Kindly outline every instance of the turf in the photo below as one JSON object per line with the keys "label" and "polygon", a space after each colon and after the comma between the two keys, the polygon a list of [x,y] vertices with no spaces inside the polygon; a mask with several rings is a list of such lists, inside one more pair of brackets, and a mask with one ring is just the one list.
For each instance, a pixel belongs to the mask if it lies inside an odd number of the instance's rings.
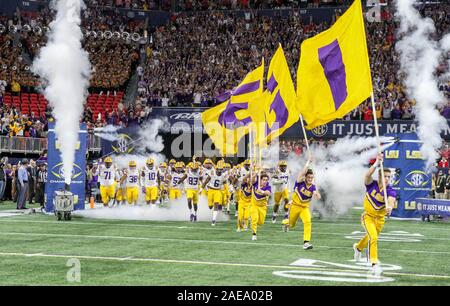
{"label": "turf", "polygon": [[[383,231],[400,238],[412,234],[420,234],[423,236],[412,236],[421,242],[382,241],[378,244],[381,263],[401,266],[400,270],[391,271],[385,270],[384,276],[390,278],[390,282],[368,283],[342,280],[304,279],[282,277],[273,273],[279,271],[297,271],[288,273],[334,273],[334,277],[342,277],[341,273],[351,273],[361,279],[367,279],[365,270],[356,270],[351,260],[353,256],[352,245],[356,240],[344,238],[353,232],[362,230],[359,220],[360,211],[353,210],[345,217],[334,220],[313,219],[313,250],[304,251],[301,247],[302,225],[287,233],[281,231],[280,222],[273,224],[268,219],[258,233],[258,241],[251,241],[251,232],[236,233],[235,221],[223,222],[214,227],[207,223],[106,220],[78,218],[68,222],[56,221],[55,217],[40,214],[0,217],[0,285],[356,285],[450,285],[450,224],[443,222],[429,222],[388,220]],[[66,264],[71,257],[80,260],[81,282],[69,282],[66,277],[70,267]],[[313,267],[303,267],[290,265],[300,258],[318,260]],[[15,204],[0,204],[0,210],[13,209]],[[323,278],[325,276],[316,274],[312,276]]]}

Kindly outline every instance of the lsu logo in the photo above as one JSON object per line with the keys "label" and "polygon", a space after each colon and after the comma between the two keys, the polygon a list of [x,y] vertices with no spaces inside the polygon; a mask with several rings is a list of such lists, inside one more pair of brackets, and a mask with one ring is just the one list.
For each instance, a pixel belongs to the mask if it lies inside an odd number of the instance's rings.
{"label": "lsu logo", "polygon": [[418,150],[406,150],[406,159],[423,159],[421,152]]}
{"label": "lsu logo", "polygon": [[398,159],[399,157],[399,150],[387,150],[385,154],[385,158],[388,159]]}
{"label": "lsu logo", "polygon": [[[57,178],[60,179],[64,179],[65,176],[64,175],[63,163],[61,162],[56,165],[51,169],[51,173]],[[75,179],[79,177],[79,176],[83,174],[84,170],[80,168],[77,164],[74,163],[73,166],[72,174],[71,179]]]}
{"label": "lsu logo", "polygon": [[324,136],[327,133],[328,127],[325,123],[325,125],[322,125],[315,128],[311,130],[314,135],[318,137]]}
{"label": "lsu logo", "polygon": [[131,137],[126,134],[119,134],[118,139],[112,146],[113,151],[118,154],[129,154],[134,150],[134,146],[131,145],[132,139]]}
{"label": "lsu logo", "polygon": [[417,188],[426,186],[427,185],[429,181],[429,176],[424,172],[419,170],[415,170],[413,171],[412,171],[407,175],[405,179],[408,185],[412,186]]}

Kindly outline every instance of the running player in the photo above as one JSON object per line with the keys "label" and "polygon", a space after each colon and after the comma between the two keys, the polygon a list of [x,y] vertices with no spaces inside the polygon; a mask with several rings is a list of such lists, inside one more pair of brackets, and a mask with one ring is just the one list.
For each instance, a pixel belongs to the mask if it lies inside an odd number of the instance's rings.
{"label": "running player", "polygon": [[99,165],[95,172],[94,170],[94,175],[98,175],[100,184],[100,192],[102,201],[104,206],[108,207],[111,200],[114,200],[116,193],[116,171],[112,164],[112,157],[106,157],[103,165]]}
{"label": "running player", "polygon": [[239,232],[243,230],[247,230],[248,226],[248,222],[250,215],[250,211],[252,195],[252,187],[250,175],[247,175],[243,178],[242,178],[238,192],[239,192],[238,214],[237,223],[237,231]]}
{"label": "running player", "polygon": [[384,196],[381,167],[378,172],[378,181],[373,180],[373,175],[376,170],[377,166],[383,162],[383,153],[380,153],[377,157],[376,161],[369,169],[365,176],[364,182],[366,187],[366,191],[364,201],[364,211],[361,217],[361,223],[367,234],[357,243],[353,245],[354,253],[354,259],[359,262],[361,258],[361,252],[368,246],[368,250],[369,260],[372,266],[370,272],[376,276],[381,275],[382,269],[378,261],[378,238],[385,222],[385,216],[389,216],[391,213],[396,201],[396,192],[392,187],[388,185],[391,177],[391,172],[389,168],[384,168],[384,180],[386,188],[387,198],[388,203],[386,205]]}
{"label": "running player", "polygon": [[206,174],[205,180],[202,186],[203,188],[208,187],[207,193],[208,203],[208,208],[213,209],[212,220],[211,226],[216,226],[216,222],[219,211],[222,210],[221,204],[222,204],[223,189],[226,181],[226,178],[223,172],[224,168],[222,163],[218,163],[215,169]]}
{"label": "running player", "polygon": [[139,186],[140,182],[139,177],[139,171],[137,170],[136,163],[133,159],[129,162],[129,166],[128,171],[126,171],[122,179],[122,181],[126,180],[126,194],[127,200],[130,205],[136,205],[138,200],[139,190]]}
{"label": "running player", "polygon": [[[199,195],[199,186],[200,186],[202,178],[200,174],[198,162],[193,162],[190,167],[185,174],[181,178],[178,183],[180,185],[186,180],[185,184],[187,201],[190,214],[190,222],[197,222],[198,199]],[[192,210],[193,207],[193,212]]]}
{"label": "running player", "polygon": [[288,186],[290,173],[287,167],[287,162],[283,160],[279,162],[278,167],[275,174],[272,178],[272,184],[275,190],[274,195],[274,205],[272,219],[272,223],[276,223],[276,221],[280,204],[283,203],[285,214],[284,219],[287,219],[288,211],[289,197],[289,193]]}
{"label": "running player", "polygon": [[161,204],[168,201],[168,187],[166,183],[166,177],[168,173],[167,165],[166,162],[162,162],[159,167],[158,176],[159,194],[160,204]]}
{"label": "running player", "polygon": [[166,179],[168,183],[169,187],[169,199],[172,200],[179,199],[182,195],[182,185],[177,184],[181,178],[184,174],[183,170],[182,165],[179,161],[175,165],[175,170],[168,174]]}
{"label": "running player", "polygon": [[313,248],[312,244],[310,244],[311,236],[311,229],[312,225],[311,222],[310,203],[313,197],[318,200],[322,197],[314,184],[314,175],[313,170],[309,168],[312,159],[309,159],[302,170],[299,174],[295,183],[291,204],[289,210],[288,219],[283,220],[284,230],[287,232],[290,228],[294,228],[299,218],[302,220],[304,229],[303,242],[303,249],[308,250]]}
{"label": "running player", "polygon": [[[204,161],[201,172],[202,172],[202,177],[206,179],[207,176],[211,174],[214,169],[214,166],[211,160],[211,159],[208,158],[204,160]],[[202,191],[201,193],[202,195],[207,197],[207,187],[202,187]]]}
{"label": "running player", "polygon": [[257,240],[257,231],[258,225],[260,226],[264,224],[267,212],[268,200],[272,192],[271,187],[269,184],[269,176],[263,171],[260,176],[261,182],[259,185],[258,177],[255,175],[253,186],[252,198],[251,202],[250,213],[252,233],[252,240]]}
{"label": "running player", "polygon": [[117,176],[117,181],[118,189],[116,195],[116,201],[119,205],[123,205],[126,204],[127,199],[126,198],[126,181],[121,179],[125,175],[126,171],[126,168],[122,168],[124,169],[118,169],[117,172],[118,178]]}
{"label": "running player", "polygon": [[145,194],[145,199],[147,204],[156,204],[158,196],[158,172],[154,166],[154,159],[150,158],[146,160],[146,164],[141,172],[141,185],[143,189],[143,193]]}

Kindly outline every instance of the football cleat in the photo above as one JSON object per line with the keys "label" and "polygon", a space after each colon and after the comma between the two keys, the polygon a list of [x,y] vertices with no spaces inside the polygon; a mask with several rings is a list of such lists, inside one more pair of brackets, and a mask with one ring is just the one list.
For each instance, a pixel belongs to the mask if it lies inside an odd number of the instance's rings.
{"label": "football cleat", "polygon": [[190,214],[190,222],[193,222],[194,220],[194,214]]}
{"label": "football cleat", "polygon": [[238,216],[238,212],[236,211],[234,216],[237,217]]}
{"label": "football cleat", "polygon": [[277,215],[273,215],[272,218],[272,223],[276,223]]}
{"label": "football cleat", "polygon": [[357,244],[355,244],[357,243],[353,244],[354,256],[354,260],[357,262],[361,261],[361,251],[359,251],[356,247]]}
{"label": "football cleat", "polygon": [[304,251],[305,250],[308,250],[313,248],[312,244],[311,244],[307,242],[305,242],[303,246]]}
{"label": "football cleat", "polygon": [[372,265],[372,266],[369,272],[369,274],[370,274],[376,277],[380,277],[383,271],[382,270],[381,266],[379,264],[376,264]]}
{"label": "football cleat", "polygon": [[211,224],[211,226],[215,226],[216,225],[216,221],[214,219]]}
{"label": "football cleat", "polygon": [[257,236],[258,235],[254,234],[252,236],[252,241],[256,241],[257,240]]}
{"label": "football cleat", "polygon": [[193,222],[197,222],[197,217],[198,216],[194,215],[193,220]]}
{"label": "football cleat", "polygon": [[242,231],[241,228],[237,228],[236,232],[241,232]]}

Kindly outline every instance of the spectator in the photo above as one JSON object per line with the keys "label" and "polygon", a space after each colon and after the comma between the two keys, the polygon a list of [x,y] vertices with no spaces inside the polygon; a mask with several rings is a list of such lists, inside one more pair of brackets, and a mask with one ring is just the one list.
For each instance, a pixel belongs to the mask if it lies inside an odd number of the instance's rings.
{"label": "spectator", "polygon": [[438,168],[449,168],[449,164],[448,160],[444,157],[442,157],[438,164]]}
{"label": "spectator", "polygon": [[446,177],[442,170],[439,170],[438,175],[435,182],[435,194],[436,199],[445,199],[445,191],[446,181]]}

